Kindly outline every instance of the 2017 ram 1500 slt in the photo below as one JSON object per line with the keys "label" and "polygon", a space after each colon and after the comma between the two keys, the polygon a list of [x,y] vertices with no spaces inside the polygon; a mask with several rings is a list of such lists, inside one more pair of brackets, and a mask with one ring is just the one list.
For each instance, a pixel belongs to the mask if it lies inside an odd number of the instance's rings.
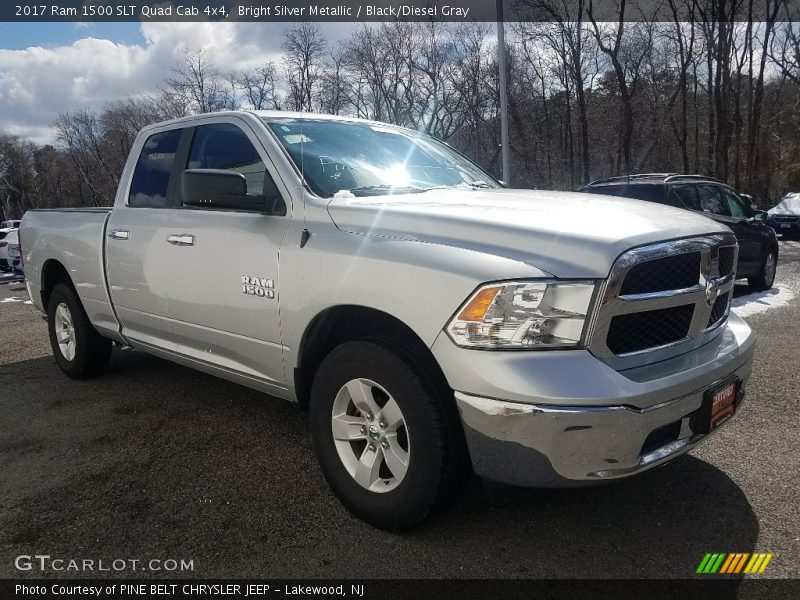
{"label": "2017 ram 1500 slt", "polygon": [[729,311],[737,253],[736,241],[728,228],[688,211],[632,200],[583,194],[506,189],[452,148],[426,136],[389,125],[345,118],[284,113],[236,112],[191,117],[147,127],[135,140],[112,209],[29,211],[22,221],[21,236],[29,294],[35,306],[46,313],[55,360],[67,375],[77,378],[95,375],[108,365],[113,342],[160,356],[308,406],[315,450],[329,484],[351,512],[380,527],[401,528],[416,524],[451,495],[471,466],[480,476],[527,486],[561,486],[608,481],[647,470],[693,448],[740,409],[750,371],[755,338],[746,324]]}

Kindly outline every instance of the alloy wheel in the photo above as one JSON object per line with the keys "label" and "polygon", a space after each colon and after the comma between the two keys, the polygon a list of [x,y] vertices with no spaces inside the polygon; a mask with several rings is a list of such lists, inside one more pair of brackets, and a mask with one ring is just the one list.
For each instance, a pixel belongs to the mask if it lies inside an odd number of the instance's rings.
{"label": "alloy wheel", "polygon": [[66,360],[71,361],[75,358],[76,348],[75,330],[71,313],[66,303],[62,302],[57,306],[54,317],[54,324],[55,334],[59,349]]}
{"label": "alloy wheel", "polygon": [[770,252],[767,256],[765,263],[764,272],[764,279],[767,287],[771,287],[774,282],[776,270],[776,264],[775,257],[774,253]]}
{"label": "alloy wheel", "polygon": [[372,492],[383,493],[394,490],[401,484],[407,473],[410,459],[410,437],[404,416],[396,401],[383,387],[371,380],[359,378],[348,381],[339,391],[333,403],[331,424],[334,441],[341,462],[352,478],[362,487]]}

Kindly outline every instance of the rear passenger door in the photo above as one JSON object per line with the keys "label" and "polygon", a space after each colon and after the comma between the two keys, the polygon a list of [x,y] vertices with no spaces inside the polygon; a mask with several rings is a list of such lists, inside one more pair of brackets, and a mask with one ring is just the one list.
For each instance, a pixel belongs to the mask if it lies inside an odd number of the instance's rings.
{"label": "rear passenger door", "polygon": [[167,245],[160,256],[174,277],[168,282],[169,309],[179,353],[277,387],[285,386],[280,330],[279,301],[281,279],[278,260],[279,249],[290,219],[291,202],[265,150],[247,123],[234,117],[219,117],[193,129],[187,159],[180,169],[223,169],[243,174],[247,182],[247,195],[281,196],[287,210],[281,215],[225,209],[191,207],[183,204],[180,190],[176,190],[175,205],[168,233],[170,239],[182,241]]}
{"label": "rear passenger door", "polygon": [[147,137],[139,152],[128,189],[118,191],[124,195],[123,202],[117,201],[106,229],[106,247],[107,275],[111,298],[125,336],[136,342],[167,350],[175,350],[168,310],[167,296],[170,279],[174,275],[163,267],[163,254],[167,236],[171,200],[174,193],[174,171],[184,129],[172,129],[157,132]]}

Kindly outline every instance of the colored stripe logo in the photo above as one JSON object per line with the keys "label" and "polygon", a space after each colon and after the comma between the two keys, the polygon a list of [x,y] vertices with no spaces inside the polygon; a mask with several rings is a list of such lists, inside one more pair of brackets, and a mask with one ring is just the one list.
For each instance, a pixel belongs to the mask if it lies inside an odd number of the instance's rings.
{"label": "colored stripe logo", "polygon": [[696,571],[699,574],[737,574],[741,573],[750,574],[762,574],[773,557],[772,553],[706,553]]}

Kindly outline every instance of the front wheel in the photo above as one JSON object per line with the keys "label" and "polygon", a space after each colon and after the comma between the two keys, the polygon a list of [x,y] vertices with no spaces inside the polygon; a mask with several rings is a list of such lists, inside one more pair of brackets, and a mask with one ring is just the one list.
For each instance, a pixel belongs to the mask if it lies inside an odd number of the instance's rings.
{"label": "front wheel", "polygon": [[751,289],[755,291],[765,291],[771,289],[774,283],[777,264],[777,251],[774,249],[768,251],[763,259],[760,273],[754,277],[748,278],[748,283]]}
{"label": "front wheel", "polygon": [[329,485],[347,508],[358,517],[378,527],[395,530],[408,528],[418,523],[449,499],[465,475],[466,458],[457,418],[443,392],[416,362],[400,348],[381,340],[364,340],[345,343],[332,351],[319,368],[311,391],[310,416],[315,451]]}
{"label": "front wheel", "polygon": [[66,284],[59,284],[54,287],[48,302],[48,328],[52,349],[57,363],[63,372],[70,377],[76,379],[86,378],[99,374],[109,365],[112,349],[112,342],[98,334],[92,325],[74,289]]}

